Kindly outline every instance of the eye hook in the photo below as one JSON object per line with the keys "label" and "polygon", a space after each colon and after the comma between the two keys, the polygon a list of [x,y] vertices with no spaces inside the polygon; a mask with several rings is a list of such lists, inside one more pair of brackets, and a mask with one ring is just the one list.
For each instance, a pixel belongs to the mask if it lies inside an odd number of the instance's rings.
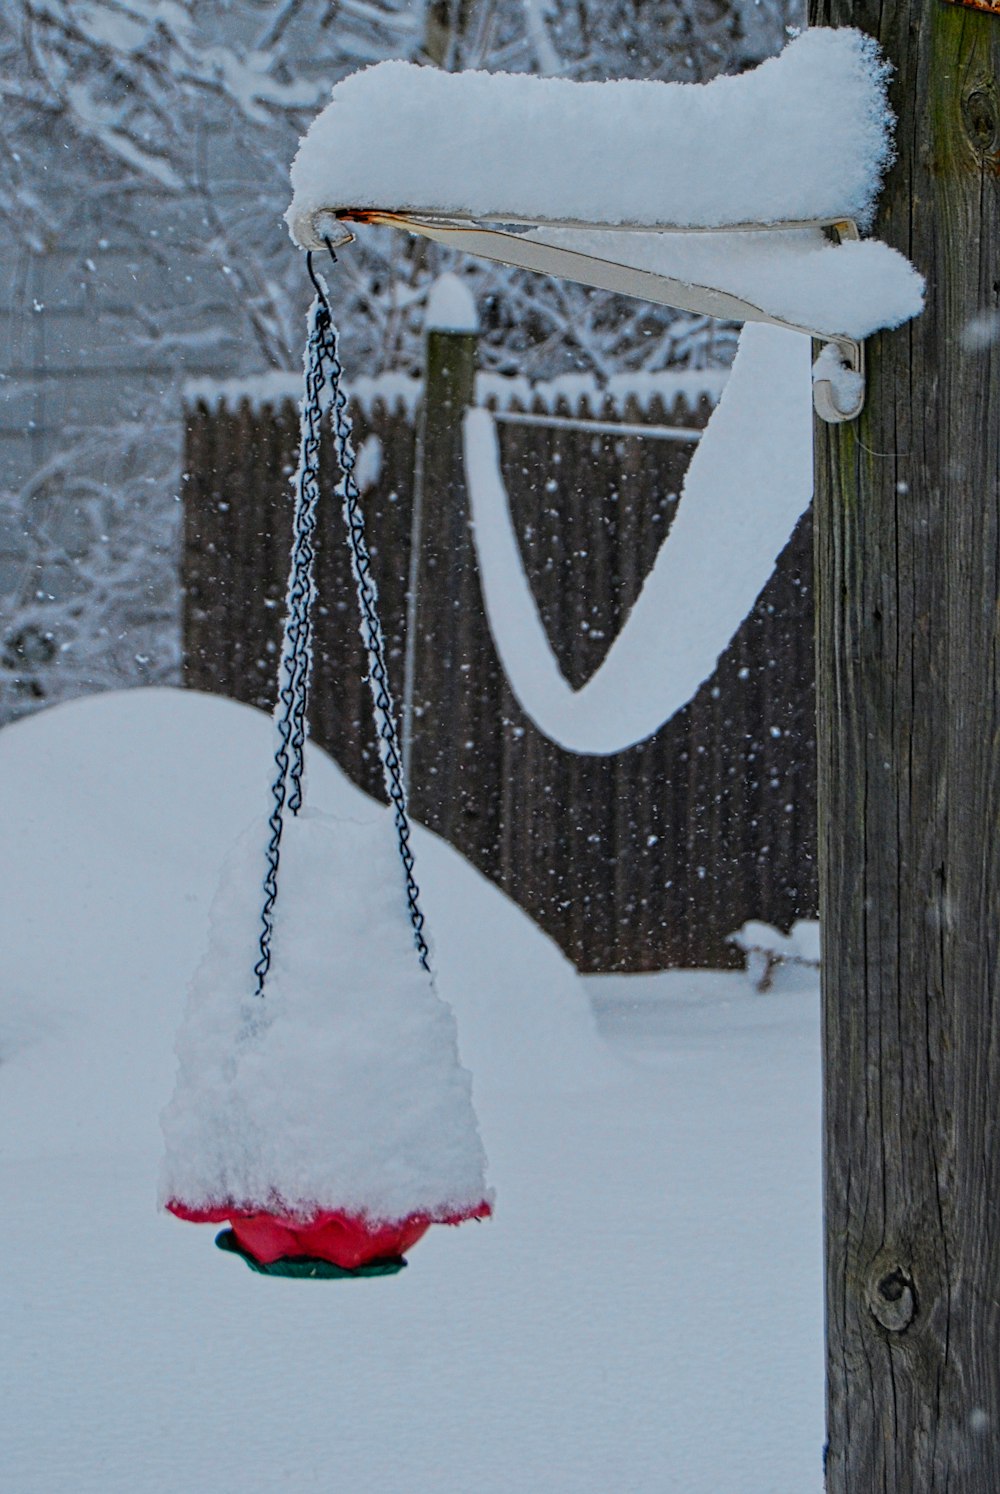
{"label": "eye hook", "polygon": [[[326,288],[314,269],[314,253],[311,249],[306,254],[307,270],[318,298],[329,314],[331,310]],[[337,264],[338,260],[331,241],[329,237],[325,237],[323,241],[326,245],[333,263]]]}

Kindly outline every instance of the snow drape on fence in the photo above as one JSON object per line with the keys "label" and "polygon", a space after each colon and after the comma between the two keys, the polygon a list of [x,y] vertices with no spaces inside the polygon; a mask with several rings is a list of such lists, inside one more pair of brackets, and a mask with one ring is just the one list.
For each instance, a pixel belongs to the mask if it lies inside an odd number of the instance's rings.
{"label": "snow drape on fence", "polygon": [[338,820],[307,810],[285,824],[281,853],[281,895],[276,912],[272,966],[264,999],[253,996],[252,968],[259,922],[262,823],[250,829],[230,856],[212,909],[209,950],[193,981],[186,1019],[178,1040],[180,1068],[175,1096],[163,1117],[167,1148],[161,1196],[204,1209],[231,1203],[308,1216],[323,1208],[393,1223],[416,1213],[440,1220],[474,1210],[489,1197],[484,1182],[485,1161],[472,1106],[470,1075],[459,1065],[454,1016],[416,962],[394,844],[384,826]]}
{"label": "snow drape on fence", "polygon": [[384,62],[343,79],[304,137],[292,168],[293,201],[286,216],[291,229],[320,208],[375,208],[600,223],[700,227],[846,216],[868,224],[883,170],[891,157],[885,66],[874,42],[852,28],[808,30],[755,70],[702,85],[650,81],[582,82],[483,72],[451,73],[401,62]]}
{"label": "snow drape on fence", "polygon": [[797,334],[765,325],[745,326],[725,394],[694,452],[675,520],[637,601],[601,666],[583,688],[575,692],[560,671],[525,573],[501,471],[495,425],[488,410],[470,410],[465,417],[465,458],[474,536],[486,612],[497,651],[519,704],[544,734],[570,752],[604,755],[624,750],[653,734],[695,695],[753,605],[812,495],[812,421],[809,343]]}

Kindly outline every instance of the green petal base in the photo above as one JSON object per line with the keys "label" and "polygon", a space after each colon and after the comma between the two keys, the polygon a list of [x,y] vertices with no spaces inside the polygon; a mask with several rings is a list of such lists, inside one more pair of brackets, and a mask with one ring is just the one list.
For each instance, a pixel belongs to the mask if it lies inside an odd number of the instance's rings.
{"label": "green petal base", "polygon": [[341,1267],[323,1259],[304,1257],[282,1257],[267,1265],[259,1262],[241,1248],[232,1229],[225,1229],[216,1236],[215,1243],[220,1250],[240,1256],[251,1270],[263,1275],[289,1278],[324,1279],[359,1278],[394,1275],[408,1265],[404,1257],[391,1257],[373,1261],[354,1269]]}

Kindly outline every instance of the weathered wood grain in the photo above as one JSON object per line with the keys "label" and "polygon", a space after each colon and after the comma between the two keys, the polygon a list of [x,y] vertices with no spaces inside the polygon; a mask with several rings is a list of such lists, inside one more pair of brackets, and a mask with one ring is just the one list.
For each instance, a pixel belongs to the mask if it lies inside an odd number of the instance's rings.
{"label": "weathered wood grain", "polygon": [[839,1494],[993,1494],[1000,1488],[1000,1041],[997,971],[1000,889],[1000,703],[998,668],[1000,587],[1000,22],[990,16],[928,0],[904,6],[813,0],[813,21],[856,25],[880,39],[892,63],[899,155],[882,196],[875,232],[905,252],[929,279],[924,317],[869,344],[869,394],[859,423],[818,432],[817,541],[821,894],[824,943],[829,1492]]}

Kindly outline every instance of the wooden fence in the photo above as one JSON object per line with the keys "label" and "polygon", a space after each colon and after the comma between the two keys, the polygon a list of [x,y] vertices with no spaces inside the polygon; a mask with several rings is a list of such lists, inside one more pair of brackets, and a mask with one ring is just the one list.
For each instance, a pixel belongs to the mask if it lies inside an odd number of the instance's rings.
{"label": "wooden fence", "polygon": [[[411,801],[415,817],[444,836],[531,915],[584,972],[739,964],[725,937],[751,917],[786,928],[798,917],[816,917],[814,724],[810,520],[802,520],[757,606],[696,698],[651,740],[611,758],[580,757],[551,744],[524,717],[505,682],[485,620],[469,527],[460,445],[460,414],[472,391],[475,337],[430,333],[426,399],[415,417],[376,398],[352,409],[358,443],[377,437],[382,466],[365,499],[397,699],[403,698],[408,595],[415,629],[410,645]],[[572,423],[500,424],[503,465],[524,560],[554,650],[567,679],[579,686],[599,664],[635,598],[671,523],[692,444],[578,426],[577,420],[701,428],[711,410],[706,400],[693,410],[680,398],[674,404],[532,407]],[[260,408],[194,403],[187,412],[184,574],[185,682],[270,710],[290,536],[290,477],[295,462],[297,412],[291,400]],[[317,656],[311,710],[312,734],[365,790],[382,791],[340,512],[331,502],[322,513],[318,560]],[[410,587],[415,455],[421,451],[418,507],[419,550]],[[336,480],[327,442],[326,483]]]}

